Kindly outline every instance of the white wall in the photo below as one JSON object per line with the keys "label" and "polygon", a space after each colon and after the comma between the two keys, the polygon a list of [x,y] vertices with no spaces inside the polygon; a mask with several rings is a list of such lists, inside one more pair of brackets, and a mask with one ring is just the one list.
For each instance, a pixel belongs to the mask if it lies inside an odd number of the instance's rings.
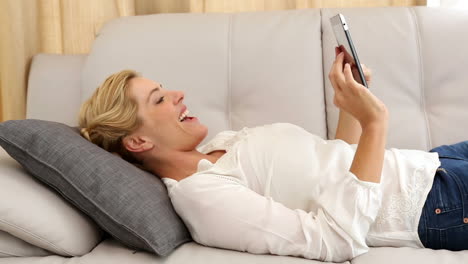
{"label": "white wall", "polygon": [[427,6],[436,7],[442,6],[443,7],[448,7],[461,8],[468,9],[468,0],[427,0]]}

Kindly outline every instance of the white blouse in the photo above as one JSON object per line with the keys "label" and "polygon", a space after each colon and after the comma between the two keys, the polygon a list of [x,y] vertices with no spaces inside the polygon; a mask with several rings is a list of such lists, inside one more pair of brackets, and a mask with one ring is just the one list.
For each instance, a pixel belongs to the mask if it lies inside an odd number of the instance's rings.
{"label": "white blouse", "polygon": [[368,246],[398,246],[423,247],[417,233],[419,220],[426,197],[431,188],[436,169],[441,165],[437,154],[416,150],[386,149],[380,184],[362,181],[349,171],[357,146],[340,140],[325,140],[295,125],[284,123],[277,123],[236,131],[225,131],[218,134],[210,142],[196,149],[206,154],[215,150],[227,150],[214,164],[205,159],[199,160],[197,172],[181,181],[166,178],[162,178],[168,189],[168,193],[174,208],[186,225],[194,240],[202,245],[248,252],[256,254],[270,254],[296,256],[311,259],[339,262],[349,260],[368,251]]}

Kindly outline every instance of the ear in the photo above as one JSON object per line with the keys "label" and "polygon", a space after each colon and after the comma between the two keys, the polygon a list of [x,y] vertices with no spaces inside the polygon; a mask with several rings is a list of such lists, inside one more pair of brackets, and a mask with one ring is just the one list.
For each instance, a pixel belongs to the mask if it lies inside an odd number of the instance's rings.
{"label": "ear", "polygon": [[151,150],[154,146],[153,142],[147,137],[144,136],[130,135],[123,138],[122,142],[124,146],[128,151],[133,152],[143,152],[149,150]]}

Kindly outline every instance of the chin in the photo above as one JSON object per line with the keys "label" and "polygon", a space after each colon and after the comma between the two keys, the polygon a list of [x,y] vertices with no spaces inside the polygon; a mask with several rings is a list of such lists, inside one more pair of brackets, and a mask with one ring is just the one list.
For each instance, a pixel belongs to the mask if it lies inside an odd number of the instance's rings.
{"label": "chin", "polygon": [[205,125],[201,125],[202,129],[201,128],[200,134],[199,136],[197,145],[198,147],[198,143],[199,145],[201,141],[202,142],[206,137],[208,133],[208,129]]}

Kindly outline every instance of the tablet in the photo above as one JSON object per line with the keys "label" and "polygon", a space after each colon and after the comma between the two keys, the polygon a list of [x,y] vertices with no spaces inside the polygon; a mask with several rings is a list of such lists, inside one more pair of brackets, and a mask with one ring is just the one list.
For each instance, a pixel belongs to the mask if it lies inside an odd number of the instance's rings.
{"label": "tablet", "polygon": [[358,57],[356,50],[353,44],[349,30],[349,26],[346,21],[342,14],[338,14],[330,19],[334,34],[337,41],[338,45],[345,56],[345,61],[356,67],[358,71],[358,76],[353,76],[355,80],[363,85],[368,88],[368,86],[360,63]]}

